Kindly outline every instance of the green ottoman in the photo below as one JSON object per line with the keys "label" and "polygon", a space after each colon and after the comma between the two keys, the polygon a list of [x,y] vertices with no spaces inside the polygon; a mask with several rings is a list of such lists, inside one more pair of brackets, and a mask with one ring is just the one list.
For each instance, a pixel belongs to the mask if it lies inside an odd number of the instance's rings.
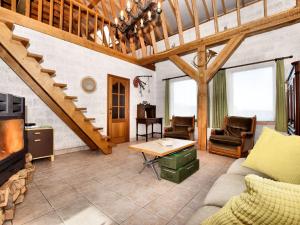
{"label": "green ottoman", "polygon": [[176,170],[165,167],[161,167],[161,178],[177,183],[179,183],[186,179],[186,178],[190,176],[194,173],[199,169],[199,161],[200,160],[196,159],[194,160],[188,164]]}
{"label": "green ottoman", "polygon": [[163,157],[159,159],[159,163],[160,167],[164,167],[176,170],[184,166],[197,158],[197,152],[195,148],[193,146],[192,148],[188,148],[176,153],[171,154],[167,156]]}

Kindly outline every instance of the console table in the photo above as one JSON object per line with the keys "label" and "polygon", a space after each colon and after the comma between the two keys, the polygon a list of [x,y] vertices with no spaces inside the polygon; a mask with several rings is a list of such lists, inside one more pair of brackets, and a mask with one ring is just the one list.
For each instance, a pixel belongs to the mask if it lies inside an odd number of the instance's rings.
{"label": "console table", "polygon": [[[162,125],[163,118],[136,118],[136,139],[138,142],[138,138],[139,136],[146,137],[146,143],[148,140],[148,135],[151,134],[153,139],[154,135],[155,134],[160,134],[161,138],[162,138],[163,133],[162,128],[163,130],[163,123]],[[139,134],[138,127],[139,129],[139,124],[144,124],[146,129],[146,133],[144,134]],[[153,124],[160,124],[161,128],[161,132],[154,132],[153,128]],[[148,126],[151,125],[152,127],[152,132],[150,133],[148,133]]]}

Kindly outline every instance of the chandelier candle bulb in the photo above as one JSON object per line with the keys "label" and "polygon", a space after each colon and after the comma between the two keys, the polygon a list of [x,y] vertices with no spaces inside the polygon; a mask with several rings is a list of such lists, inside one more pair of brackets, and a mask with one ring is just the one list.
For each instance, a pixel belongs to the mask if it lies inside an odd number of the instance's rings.
{"label": "chandelier candle bulb", "polygon": [[157,13],[160,14],[161,14],[162,11],[161,6],[161,2],[158,2],[157,5]]}
{"label": "chandelier candle bulb", "polygon": [[115,24],[118,25],[118,18],[116,16],[115,20]]}
{"label": "chandelier candle bulb", "polygon": [[144,22],[143,19],[141,19],[140,24],[141,28],[145,27],[144,26]]}
{"label": "chandelier candle bulb", "polygon": [[152,17],[151,11],[149,9],[148,14],[148,20],[151,21]]}
{"label": "chandelier candle bulb", "polygon": [[123,9],[122,11],[121,9],[120,15],[120,19],[121,21],[125,20],[124,13]]}
{"label": "chandelier candle bulb", "polygon": [[129,0],[127,2],[127,8],[126,8],[129,13],[131,10],[131,4]]}

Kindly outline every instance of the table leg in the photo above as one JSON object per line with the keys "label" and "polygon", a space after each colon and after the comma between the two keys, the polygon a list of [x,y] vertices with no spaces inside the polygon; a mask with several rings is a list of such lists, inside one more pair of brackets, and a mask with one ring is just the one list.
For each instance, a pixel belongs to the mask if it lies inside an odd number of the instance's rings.
{"label": "table leg", "polygon": [[140,175],[144,170],[147,167],[151,167],[158,180],[162,180],[161,179],[158,172],[157,171],[155,167],[155,163],[157,162],[158,158],[159,157],[156,157],[152,160],[148,160],[145,154],[142,151],[143,158],[144,160],[143,167],[139,172]]}
{"label": "table leg", "polygon": [[148,142],[148,123],[146,123],[146,142]]}
{"label": "table leg", "polygon": [[152,125],[152,139],[154,137],[153,130],[153,122]]}
{"label": "table leg", "polygon": [[138,141],[138,122],[136,122],[136,141]]}
{"label": "table leg", "polygon": [[160,124],[161,126],[161,138],[163,138],[163,126],[162,119]]}

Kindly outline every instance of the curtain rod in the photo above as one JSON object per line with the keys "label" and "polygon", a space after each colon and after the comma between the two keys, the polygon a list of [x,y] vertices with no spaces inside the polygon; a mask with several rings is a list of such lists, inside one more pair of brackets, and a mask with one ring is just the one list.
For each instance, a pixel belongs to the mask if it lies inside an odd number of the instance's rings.
{"label": "curtain rod", "polygon": [[[266,60],[254,62],[246,64],[242,64],[234,66],[221,68],[220,70],[223,70],[235,68],[247,66],[258,64],[265,63],[269,62],[276,61],[280,60],[293,58],[293,55],[291,55],[289,56],[277,58]],[[187,75],[183,75],[181,76],[177,76],[169,78],[162,79],[162,81],[170,80],[175,79],[186,77],[190,77]]]}
{"label": "curtain rod", "polygon": [[237,68],[241,67],[248,66],[252,65],[265,63],[275,61],[286,59],[293,58],[293,55],[291,55],[289,56],[277,58],[266,60],[254,62],[246,64],[242,64],[234,66],[233,66],[222,68],[219,70],[224,70],[228,69]]}

